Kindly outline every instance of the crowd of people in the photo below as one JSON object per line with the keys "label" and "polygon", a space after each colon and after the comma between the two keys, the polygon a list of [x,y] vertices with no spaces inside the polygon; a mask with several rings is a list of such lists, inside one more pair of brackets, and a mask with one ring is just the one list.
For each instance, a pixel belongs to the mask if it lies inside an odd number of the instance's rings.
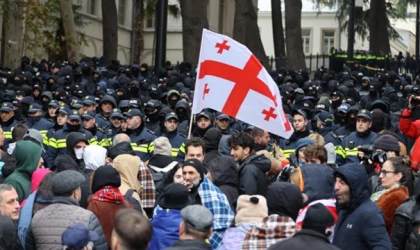
{"label": "crowd of people", "polygon": [[195,115],[191,114],[195,83],[195,72],[189,63],[182,63],[176,71],[169,61],[166,67],[151,70],[147,64],[123,66],[116,60],[109,62],[104,58],[84,58],[79,63],[35,61],[23,56],[19,69],[1,68],[0,77],[0,171],[0,249],[110,249],[114,250],[137,249],[272,249],[369,249],[380,250],[393,249],[416,250],[419,243],[420,183],[417,174],[420,164],[420,77],[383,70],[366,73],[366,69],[355,64],[340,73],[323,66],[312,75],[306,71],[280,69],[270,73],[280,90],[284,110],[294,129],[291,138],[283,138],[214,110],[206,109]]}

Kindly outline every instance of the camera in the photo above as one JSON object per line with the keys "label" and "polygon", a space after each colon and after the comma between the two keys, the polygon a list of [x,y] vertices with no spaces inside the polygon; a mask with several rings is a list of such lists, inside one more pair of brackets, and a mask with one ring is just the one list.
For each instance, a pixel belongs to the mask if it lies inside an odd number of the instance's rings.
{"label": "camera", "polygon": [[376,151],[374,147],[371,145],[362,145],[358,150],[364,153],[364,156],[360,159],[363,163],[368,165],[370,164],[368,160],[372,160],[370,161],[374,164],[377,163],[381,165],[385,164],[384,163],[387,159],[386,152],[382,151]]}
{"label": "camera", "polygon": [[289,164],[290,165],[285,166],[280,173],[277,178],[277,181],[284,182],[285,182],[289,181],[291,173],[296,169],[296,167]]}

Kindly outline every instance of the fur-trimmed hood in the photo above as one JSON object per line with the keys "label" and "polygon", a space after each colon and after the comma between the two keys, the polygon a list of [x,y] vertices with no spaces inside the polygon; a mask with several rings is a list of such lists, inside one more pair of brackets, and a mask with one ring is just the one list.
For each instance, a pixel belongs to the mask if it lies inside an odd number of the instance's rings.
{"label": "fur-trimmed hood", "polygon": [[390,191],[386,192],[379,197],[376,203],[377,205],[381,210],[384,216],[386,226],[388,234],[390,235],[392,230],[392,226],[394,219],[394,215],[396,211],[396,210],[405,200],[409,198],[408,189],[405,187],[400,187],[392,189]]}

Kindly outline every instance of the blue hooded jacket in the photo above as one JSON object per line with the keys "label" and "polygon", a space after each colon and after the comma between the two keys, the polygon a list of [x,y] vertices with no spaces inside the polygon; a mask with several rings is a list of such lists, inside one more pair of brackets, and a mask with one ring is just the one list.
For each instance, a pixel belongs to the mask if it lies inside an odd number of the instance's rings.
{"label": "blue hooded jacket", "polygon": [[339,167],[334,176],[341,177],[350,188],[350,202],[344,206],[337,203],[339,214],[336,226],[333,240],[333,244],[343,250],[352,250],[356,249],[361,250],[391,250],[392,246],[389,237],[387,233],[383,215],[380,209],[369,199],[368,182],[368,177],[365,168],[361,165],[356,163],[352,163]]}

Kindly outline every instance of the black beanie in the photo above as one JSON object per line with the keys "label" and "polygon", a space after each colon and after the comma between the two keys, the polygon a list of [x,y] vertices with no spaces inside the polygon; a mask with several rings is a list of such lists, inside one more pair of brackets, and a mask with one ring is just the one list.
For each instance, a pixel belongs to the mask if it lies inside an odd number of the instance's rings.
{"label": "black beanie", "polygon": [[331,226],[334,225],[334,218],[330,211],[321,203],[316,203],[308,208],[307,212],[302,224],[302,229],[308,229],[316,231],[323,234],[326,234],[326,228]]}
{"label": "black beanie", "polygon": [[202,181],[203,179],[204,181],[204,167],[202,163],[199,160],[195,159],[189,159],[184,162],[184,167],[186,166],[190,166],[195,168],[200,175]]}
{"label": "black beanie", "polygon": [[107,165],[108,166],[102,166],[97,169],[93,174],[92,187],[92,194],[96,193],[99,190],[105,186],[107,186],[120,187],[121,183],[121,180],[120,175],[116,169],[111,166]]}
{"label": "black beanie", "polygon": [[387,152],[388,151],[400,152],[400,146],[397,139],[395,137],[386,134],[381,136],[374,142],[374,146],[376,149],[380,149]]}

